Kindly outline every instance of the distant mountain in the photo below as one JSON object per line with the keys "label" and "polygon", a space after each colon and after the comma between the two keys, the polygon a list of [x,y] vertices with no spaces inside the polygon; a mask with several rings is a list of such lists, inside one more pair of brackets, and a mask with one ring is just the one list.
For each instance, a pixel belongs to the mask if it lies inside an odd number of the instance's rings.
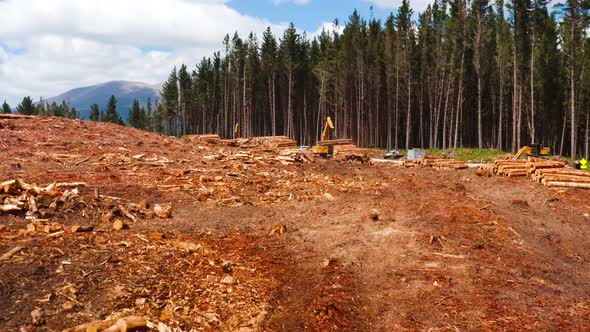
{"label": "distant mountain", "polygon": [[160,98],[160,91],[162,83],[151,85],[141,82],[119,81],[112,81],[95,85],[73,89],[55,97],[44,99],[50,103],[55,102],[59,104],[64,100],[77,109],[81,118],[88,119],[90,111],[90,106],[95,103],[99,105],[101,111],[105,111],[107,102],[111,95],[115,95],[117,99],[117,111],[126,122],[129,109],[132,105],[134,99],[138,99],[141,105],[146,104],[149,96],[153,103]]}

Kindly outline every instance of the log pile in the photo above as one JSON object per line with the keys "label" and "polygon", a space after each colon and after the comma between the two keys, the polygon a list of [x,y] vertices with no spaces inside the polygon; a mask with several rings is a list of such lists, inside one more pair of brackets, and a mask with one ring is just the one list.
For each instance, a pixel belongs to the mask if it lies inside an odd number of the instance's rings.
{"label": "log pile", "polygon": [[244,148],[252,148],[275,149],[290,148],[294,148],[298,145],[296,141],[286,136],[264,136],[260,137],[254,137],[246,139],[238,139],[239,147]]}
{"label": "log pile", "polygon": [[566,168],[565,162],[535,158],[530,157],[526,160],[513,160],[499,159],[495,161],[493,165],[482,165],[476,173],[477,175],[484,176],[498,175],[511,177],[520,176],[530,176],[533,181],[540,183],[548,187],[590,188],[590,172]]}
{"label": "log pile", "polygon": [[464,161],[451,159],[438,159],[433,163],[432,167],[433,167],[438,170],[456,170],[467,169],[468,167],[466,163]]}
{"label": "log pile", "polygon": [[417,160],[404,160],[402,165],[407,168],[418,167],[430,167],[434,168],[438,170],[459,170],[468,168],[467,164],[463,161],[454,159],[446,159],[433,156],[425,156]]}
{"label": "log pile", "polygon": [[561,161],[556,161],[540,159],[530,158],[527,161],[527,174],[531,174],[535,173],[536,170],[545,169],[558,169],[563,168],[565,167],[565,163]]}
{"label": "log pile", "polygon": [[551,187],[590,188],[590,173],[580,170],[561,168],[538,168],[532,174],[533,181],[539,182],[546,186]]}
{"label": "log pile", "polygon": [[348,145],[352,145],[352,139],[336,139],[332,140],[329,140],[319,141],[318,140],[317,145],[322,146],[329,146]]}
{"label": "log pile", "polygon": [[493,165],[492,170],[494,174],[504,176],[510,177],[514,177],[527,176],[528,172],[527,171],[527,160],[496,160]]}
{"label": "log pile", "polygon": [[565,163],[560,161],[556,161],[534,158],[529,158],[526,160],[518,160],[496,159],[493,165],[482,165],[478,171],[478,175],[482,175],[491,172],[492,174],[510,177],[516,177],[527,176],[535,173],[535,171],[543,169],[559,169],[565,167]]}

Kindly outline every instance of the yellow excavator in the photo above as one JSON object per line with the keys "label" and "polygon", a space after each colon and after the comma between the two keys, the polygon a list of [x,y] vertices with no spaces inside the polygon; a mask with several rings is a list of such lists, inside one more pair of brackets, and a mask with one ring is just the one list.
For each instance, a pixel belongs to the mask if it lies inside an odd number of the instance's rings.
{"label": "yellow excavator", "polygon": [[319,143],[312,147],[312,153],[320,155],[320,156],[325,158],[332,154],[333,152],[333,145],[321,145],[321,141],[324,141],[328,139],[329,135],[329,131],[334,129],[335,128],[333,123],[331,117],[328,116],[323,130],[321,140]]}
{"label": "yellow excavator", "polygon": [[525,156],[530,156],[538,158],[538,157],[549,156],[551,155],[551,151],[550,147],[545,147],[541,144],[531,144],[531,146],[523,146],[517,153],[514,157],[515,158],[512,159],[517,160],[524,155]]}

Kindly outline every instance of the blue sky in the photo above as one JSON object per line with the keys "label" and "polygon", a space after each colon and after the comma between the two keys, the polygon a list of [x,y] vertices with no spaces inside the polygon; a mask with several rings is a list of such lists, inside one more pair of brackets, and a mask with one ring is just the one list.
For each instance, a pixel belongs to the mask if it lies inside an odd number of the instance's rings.
{"label": "blue sky", "polygon": [[[370,6],[374,7],[373,12],[375,17],[380,18],[386,18],[393,9],[382,8],[373,4],[369,1],[357,0],[313,0],[305,4],[297,4],[293,2],[289,2],[276,4],[274,0],[231,0],[226,4],[243,14],[266,18],[276,23],[288,23],[293,22],[297,27],[310,31],[315,31],[323,22],[330,22],[337,17],[341,23],[345,22],[355,9],[359,11],[363,17],[370,17]],[[391,1],[394,6],[401,1]]]}

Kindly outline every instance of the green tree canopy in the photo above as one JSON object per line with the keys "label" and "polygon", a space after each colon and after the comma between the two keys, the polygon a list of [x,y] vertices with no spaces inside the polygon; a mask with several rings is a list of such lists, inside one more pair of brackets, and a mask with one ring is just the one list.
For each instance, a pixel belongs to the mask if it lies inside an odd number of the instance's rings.
{"label": "green tree canopy", "polygon": [[32,97],[27,96],[25,97],[24,97],[22,101],[17,107],[17,112],[26,115],[31,115],[35,114],[35,107],[31,98]]}
{"label": "green tree canopy", "polygon": [[4,102],[2,105],[2,110],[1,108],[2,113],[7,114],[12,113],[12,111],[9,105],[6,101],[5,99]]}

